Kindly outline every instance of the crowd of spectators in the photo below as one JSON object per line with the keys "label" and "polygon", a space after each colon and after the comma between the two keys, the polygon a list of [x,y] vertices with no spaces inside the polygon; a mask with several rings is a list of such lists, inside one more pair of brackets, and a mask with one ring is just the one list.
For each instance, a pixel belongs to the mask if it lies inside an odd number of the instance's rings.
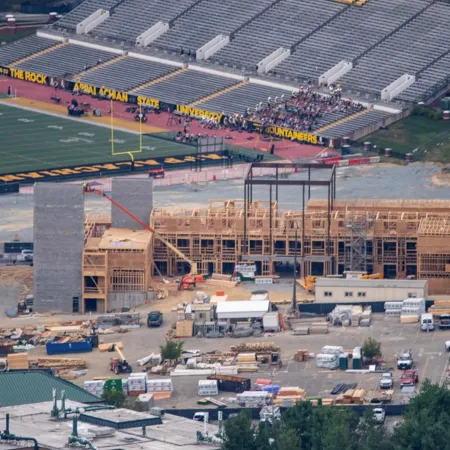
{"label": "crowd of spectators", "polygon": [[311,91],[309,87],[302,86],[298,92],[294,91],[289,99],[279,98],[272,99],[269,97],[266,104],[260,103],[253,111],[247,111],[246,115],[249,120],[262,123],[262,128],[272,125],[293,129],[299,131],[310,132],[322,126],[319,122],[324,122],[319,119],[325,119],[327,114],[334,112],[340,112],[344,116],[350,115],[360,111],[365,108],[361,103],[354,102],[350,99],[343,99],[341,95],[341,89],[336,89],[330,90],[330,95],[325,95]]}

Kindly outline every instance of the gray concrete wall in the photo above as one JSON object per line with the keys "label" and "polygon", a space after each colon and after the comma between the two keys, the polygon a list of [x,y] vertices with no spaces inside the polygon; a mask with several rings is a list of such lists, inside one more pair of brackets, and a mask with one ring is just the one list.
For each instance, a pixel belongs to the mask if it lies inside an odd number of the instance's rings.
{"label": "gray concrete wall", "polygon": [[[136,216],[147,224],[149,224],[149,219],[153,204],[153,184],[151,179],[147,178],[125,178],[113,178],[112,183],[112,197]],[[130,217],[112,204],[111,210],[112,214],[112,227],[121,228],[140,228],[140,226]]]}
{"label": "gray concrete wall", "polygon": [[108,293],[108,307],[110,311],[121,308],[125,307],[132,308],[142,305],[146,302],[147,298],[147,293],[139,291],[132,291],[134,292],[112,293]]}
{"label": "gray concrete wall", "polygon": [[34,309],[39,312],[55,311],[72,312],[73,306],[73,297],[79,297],[80,307],[82,299],[82,263],[84,240],[84,193],[81,185],[77,185],[58,183],[36,183],[34,190]]}

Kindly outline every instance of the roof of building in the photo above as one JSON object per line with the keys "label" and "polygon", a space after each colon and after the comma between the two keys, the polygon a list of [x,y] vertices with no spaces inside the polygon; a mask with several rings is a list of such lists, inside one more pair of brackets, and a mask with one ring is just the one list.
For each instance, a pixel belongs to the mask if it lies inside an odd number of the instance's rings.
{"label": "roof of building", "polygon": [[216,310],[218,314],[240,312],[261,312],[268,311],[270,300],[263,300],[261,301],[222,301],[217,303],[217,310]]}
{"label": "roof of building", "polygon": [[316,287],[337,287],[370,288],[409,288],[424,289],[428,283],[427,280],[407,280],[385,279],[376,279],[372,280],[335,278],[318,278],[315,283]]}
{"label": "roof of building", "polygon": [[98,249],[109,250],[146,250],[150,244],[153,234],[146,230],[141,230],[122,228],[109,228],[103,235],[98,245]]}
{"label": "roof of building", "polygon": [[[200,450],[213,450],[218,448],[219,444],[206,443],[199,446],[197,440],[197,431],[203,431],[204,423],[166,413],[162,418],[162,424],[147,427],[147,436],[142,436],[142,427],[128,428],[123,431],[119,429],[108,428],[80,420],[78,422],[78,432],[80,437],[88,433],[95,433],[94,445],[98,448],[109,449],[145,450]],[[4,426],[6,413],[10,413],[10,431],[18,436],[28,436],[36,438],[40,448],[59,450],[67,449],[68,438],[72,432],[72,418],[55,422],[51,417],[52,401],[33,404],[0,408],[0,429]],[[112,415],[125,413],[127,417],[133,412],[121,410],[99,410],[95,417],[111,419]],[[208,423],[208,432],[210,436],[217,435],[219,426]],[[68,400],[66,404],[66,408],[74,408],[83,406],[82,404]],[[150,417],[147,413],[136,413],[135,415]],[[111,433],[104,433],[109,429]],[[5,443],[5,450],[9,448]],[[60,400],[57,405],[60,409]]]}
{"label": "roof of building", "polygon": [[17,371],[17,372],[0,373],[0,407],[20,405],[50,401],[52,400],[52,393],[54,388],[57,390],[58,396],[60,391],[64,390],[68,399],[82,403],[90,403],[101,402],[100,398],[88,392],[72,383],[42,372]]}

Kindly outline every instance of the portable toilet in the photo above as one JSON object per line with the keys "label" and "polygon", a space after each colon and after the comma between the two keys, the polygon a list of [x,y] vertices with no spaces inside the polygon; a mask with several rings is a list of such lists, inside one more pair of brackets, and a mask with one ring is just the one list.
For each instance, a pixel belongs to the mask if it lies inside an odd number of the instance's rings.
{"label": "portable toilet", "polygon": [[344,371],[348,369],[348,354],[346,353],[344,353],[339,355],[339,369]]}

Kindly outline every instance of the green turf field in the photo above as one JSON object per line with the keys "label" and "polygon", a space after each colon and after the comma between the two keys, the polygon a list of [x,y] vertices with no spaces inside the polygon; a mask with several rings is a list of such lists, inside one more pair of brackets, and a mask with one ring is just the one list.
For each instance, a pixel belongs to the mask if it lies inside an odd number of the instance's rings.
{"label": "green turf field", "polygon": [[450,123],[440,120],[433,120],[425,117],[412,115],[404,119],[389,126],[387,130],[381,130],[363,138],[361,142],[368,141],[382,148],[391,148],[396,152],[404,154],[414,152],[414,160],[420,160],[442,162],[450,162]]}
{"label": "green turf field", "polygon": [[[40,170],[69,166],[117,161],[129,161],[130,157],[126,155],[111,155],[111,132],[109,128],[102,127],[75,120],[71,120],[21,109],[0,104],[0,173],[14,173],[23,171]],[[135,154],[135,159],[154,158],[196,153],[196,148],[148,136],[143,136],[143,152]],[[139,135],[115,130],[114,135],[114,152],[123,152],[139,149]]]}

